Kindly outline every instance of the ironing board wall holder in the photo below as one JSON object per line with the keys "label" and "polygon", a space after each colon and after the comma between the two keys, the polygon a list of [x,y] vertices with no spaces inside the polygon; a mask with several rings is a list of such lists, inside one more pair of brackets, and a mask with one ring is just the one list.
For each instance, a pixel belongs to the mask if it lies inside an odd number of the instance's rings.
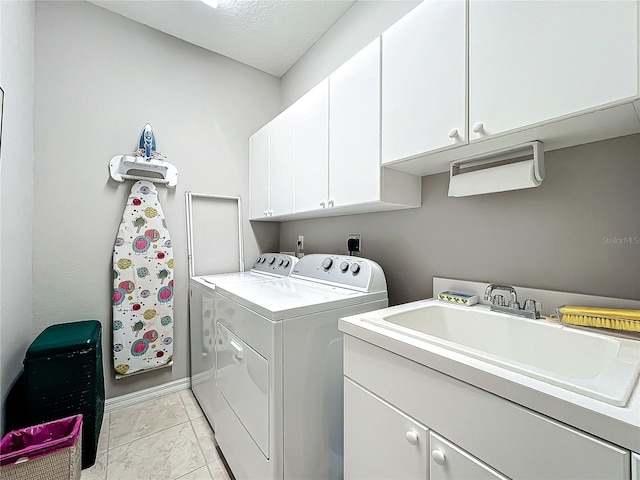
{"label": "ironing board wall holder", "polygon": [[170,188],[177,186],[178,172],[176,167],[165,159],[164,155],[156,151],[156,141],[150,124],[146,124],[141,133],[138,144],[138,149],[134,152],[129,154],[117,155],[111,158],[109,165],[109,169],[111,178],[119,182],[123,182],[126,180],[146,180],[154,183],[162,184]]}

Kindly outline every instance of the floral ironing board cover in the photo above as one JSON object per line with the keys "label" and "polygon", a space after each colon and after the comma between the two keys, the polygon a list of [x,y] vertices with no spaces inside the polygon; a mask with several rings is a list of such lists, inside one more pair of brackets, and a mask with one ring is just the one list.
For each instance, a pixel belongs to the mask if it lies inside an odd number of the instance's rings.
{"label": "floral ironing board cover", "polygon": [[173,354],[173,254],[171,241],[155,185],[148,181],[137,181],[133,186],[124,211],[115,244],[113,258],[113,344],[114,368],[118,375],[128,375],[162,366],[170,362]]}

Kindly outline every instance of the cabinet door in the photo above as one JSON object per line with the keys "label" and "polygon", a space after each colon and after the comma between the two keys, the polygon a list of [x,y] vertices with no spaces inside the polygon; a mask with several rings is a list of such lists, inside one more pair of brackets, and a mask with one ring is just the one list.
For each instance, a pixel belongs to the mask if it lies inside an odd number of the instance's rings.
{"label": "cabinet door", "polygon": [[294,114],[293,109],[289,108],[276,117],[270,124],[270,190],[269,195],[270,215],[280,215],[294,212]]}
{"label": "cabinet door", "polygon": [[295,120],[295,211],[300,212],[318,209],[322,207],[321,202],[328,202],[328,158],[329,114],[329,82],[326,78],[294,104]]}
{"label": "cabinet door", "polygon": [[268,124],[250,137],[250,172],[251,218],[262,218],[268,215],[269,207],[269,146],[270,128]]}
{"label": "cabinet door", "polygon": [[634,453],[633,452],[631,462],[632,460],[632,477],[631,475],[632,480],[640,480],[640,455]]}
{"label": "cabinet door", "polygon": [[345,63],[330,75],[329,144],[329,203],[336,206],[362,203],[379,200],[380,194],[380,38],[378,38]]}
{"label": "cabinet door", "polygon": [[508,479],[459,448],[433,432],[430,432],[430,480],[458,480],[462,479],[485,480],[508,480]]}
{"label": "cabinet door", "polygon": [[425,427],[356,384],[345,378],[344,393],[344,479],[382,480],[427,479],[427,465],[428,435]]}
{"label": "cabinet door", "polygon": [[507,1],[471,0],[469,6],[469,124],[472,128],[471,139],[503,132],[633,96],[638,95],[638,6],[636,1],[568,1],[560,0],[538,1]]}
{"label": "cabinet door", "polygon": [[385,32],[382,37],[382,163],[407,158],[466,141],[466,3],[458,0],[425,0]]}

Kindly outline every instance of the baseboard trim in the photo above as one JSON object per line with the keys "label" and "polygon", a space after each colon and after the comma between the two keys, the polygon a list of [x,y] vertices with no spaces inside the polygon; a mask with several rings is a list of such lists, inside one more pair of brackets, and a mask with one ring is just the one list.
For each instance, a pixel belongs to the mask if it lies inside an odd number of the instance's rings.
{"label": "baseboard trim", "polygon": [[106,399],[105,404],[105,413],[109,413],[112,411],[131,406],[136,405],[142,402],[181,391],[186,390],[190,388],[190,377],[185,378],[166,383],[128,394]]}

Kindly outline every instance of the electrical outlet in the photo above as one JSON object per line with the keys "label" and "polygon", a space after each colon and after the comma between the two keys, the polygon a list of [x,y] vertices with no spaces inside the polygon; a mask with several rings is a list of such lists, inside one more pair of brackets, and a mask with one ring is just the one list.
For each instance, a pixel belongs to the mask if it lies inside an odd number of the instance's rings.
{"label": "electrical outlet", "polygon": [[361,234],[348,234],[347,245],[347,250],[350,252],[361,252],[362,250]]}

